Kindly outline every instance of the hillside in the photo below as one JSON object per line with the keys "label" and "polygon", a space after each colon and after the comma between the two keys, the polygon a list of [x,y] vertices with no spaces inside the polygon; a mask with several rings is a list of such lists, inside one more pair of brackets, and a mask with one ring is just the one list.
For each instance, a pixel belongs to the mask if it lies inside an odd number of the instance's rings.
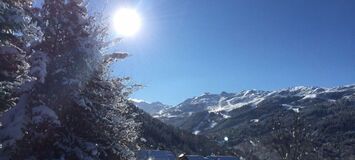
{"label": "hillside", "polygon": [[227,154],[231,153],[217,145],[215,142],[208,139],[204,136],[198,135],[194,135],[188,132],[166,124],[157,119],[154,118],[142,110],[138,108],[133,104],[131,104],[129,114],[127,115],[135,115],[135,122],[141,123],[139,139],[137,143],[143,149],[150,149],[167,150],[172,151],[176,154],[184,153],[191,154],[198,154],[207,156],[213,154]]}
{"label": "hillside", "polygon": [[147,113],[142,110],[138,108],[132,103],[129,108],[131,108],[127,115],[135,115],[135,121],[141,124],[139,135],[140,139],[137,142],[141,149],[150,149],[167,150],[172,151],[176,154],[184,153],[191,154],[198,154],[207,156],[213,154],[237,154],[238,152],[232,152],[227,150],[220,146],[212,140],[207,139],[207,137],[200,135],[194,135],[188,132],[166,124],[155,118],[154,118]]}

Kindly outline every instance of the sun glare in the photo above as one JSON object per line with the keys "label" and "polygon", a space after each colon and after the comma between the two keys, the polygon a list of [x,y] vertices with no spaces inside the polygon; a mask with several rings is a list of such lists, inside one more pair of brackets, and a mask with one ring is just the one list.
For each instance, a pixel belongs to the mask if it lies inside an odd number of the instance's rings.
{"label": "sun glare", "polygon": [[121,8],[114,14],[113,19],[113,26],[116,32],[121,36],[127,37],[135,35],[140,29],[141,25],[141,18],[137,12],[136,11],[136,10],[128,8]]}

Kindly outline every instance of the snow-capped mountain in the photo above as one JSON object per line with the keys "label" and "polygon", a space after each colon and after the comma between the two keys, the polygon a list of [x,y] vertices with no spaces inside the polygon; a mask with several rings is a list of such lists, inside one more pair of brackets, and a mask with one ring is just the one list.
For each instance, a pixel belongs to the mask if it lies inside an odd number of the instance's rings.
{"label": "snow-capped mountain", "polygon": [[148,102],[144,101],[145,100],[135,99],[131,98],[130,100],[139,108],[152,115],[158,114],[160,111],[170,108],[171,106],[164,104],[160,102],[150,102],[152,103]]}
{"label": "snow-capped mountain", "polygon": [[355,149],[355,115],[355,85],[347,85],[347,86],[328,88],[300,86],[272,91],[249,90],[238,93],[229,93],[223,92],[219,94],[212,94],[208,93],[188,99],[174,107],[163,110],[153,116],[166,123],[188,131],[193,134],[207,136],[211,140],[218,142],[221,146],[247,153],[252,152],[257,158],[251,159],[264,159],[267,152],[269,157],[277,157],[279,150],[294,146],[298,147],[299,153],[294,153],[298,155],[306,153],[310,159],[337,159],[338,155],[345,157],[351,157],[350,155]]}
{"label": "snow-capped mountain", "polygon": [[[158,118],[167,123],[187,129],[193,129],[193,132],[197,133],[217,127],[218,122],[231,117],[231,113],[237,109],[241,109],[245,107],[253,109],[257,108],[262,104],[266,102],[284,100],[279,102],[283,109],[289,110],[297,112],[302,108],[315,103],[321,102],[334,103],[340,99],[350,99],[354,101],[355,93],[355,85],[348,85],[346,86],[332,88],[310,87],[300,86],[273,91],[251,90],[246,90],[239,93],[231,93],[223,92],[219,94],[204,93],[203,95],[198,96],[188,99],[174,107],[164,109],[159,112],[155,112],[154,117]],[[191,126],[189,119],[197,119],[193,117],[204,115],[203,121],[202,121]]]}

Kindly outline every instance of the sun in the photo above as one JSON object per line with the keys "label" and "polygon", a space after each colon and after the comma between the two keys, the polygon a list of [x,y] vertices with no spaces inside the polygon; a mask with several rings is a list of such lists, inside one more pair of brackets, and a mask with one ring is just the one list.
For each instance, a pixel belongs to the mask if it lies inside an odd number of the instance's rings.
{"label": "sun", "polygon": [[141,26],[141,18],[139,14],[138,14],[136,10],[129,8],[122,8],[118,10],[117,11],[113,16],[113,26],[115,30],[120,36],[129,37],[134,35],[140,30]]}

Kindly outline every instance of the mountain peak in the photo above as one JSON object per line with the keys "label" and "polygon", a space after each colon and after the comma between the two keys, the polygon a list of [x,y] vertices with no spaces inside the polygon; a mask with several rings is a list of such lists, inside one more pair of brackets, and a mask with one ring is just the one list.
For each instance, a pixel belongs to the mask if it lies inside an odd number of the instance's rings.
{"label": "mountain peak", "polygon": [[130,100],[139,108],[152,115],[155,114],[159,113],[162,110],[164,110],[171,107],[170,105],[167,105],[157,101],[158,102],[148,102],[143,100],[137,99],[131,99],[133,98],[129,99]]}

